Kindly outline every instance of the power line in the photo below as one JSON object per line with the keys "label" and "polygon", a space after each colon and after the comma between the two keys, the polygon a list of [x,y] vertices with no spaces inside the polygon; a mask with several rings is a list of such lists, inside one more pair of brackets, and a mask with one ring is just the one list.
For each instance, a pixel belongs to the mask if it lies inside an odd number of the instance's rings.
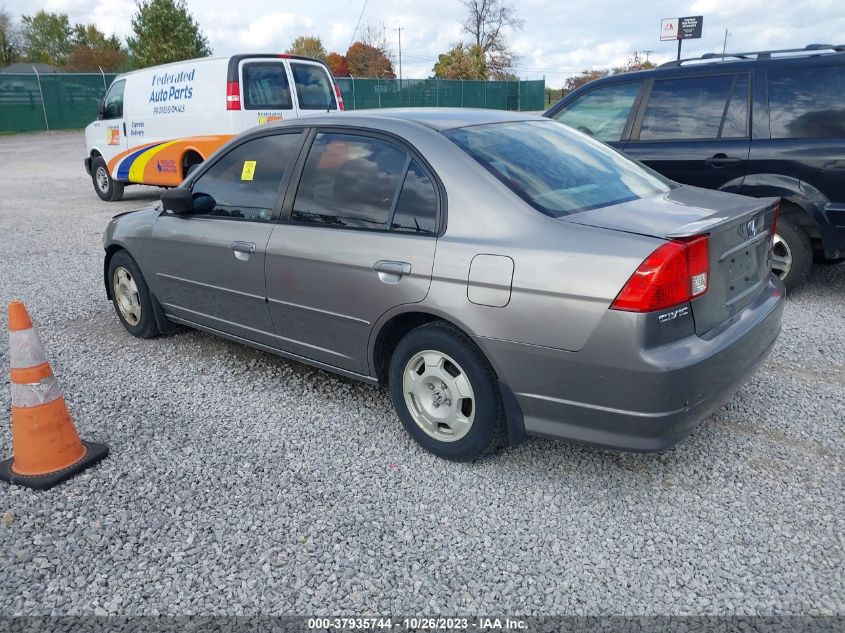
{"label": "power line", "polygon": [[351,38],[349,46],[347,48],[351,47],[354,42],[357,31],[360,25],[360,23],[367,5],[368,0],[364,0],[364,2],[357,22]]}

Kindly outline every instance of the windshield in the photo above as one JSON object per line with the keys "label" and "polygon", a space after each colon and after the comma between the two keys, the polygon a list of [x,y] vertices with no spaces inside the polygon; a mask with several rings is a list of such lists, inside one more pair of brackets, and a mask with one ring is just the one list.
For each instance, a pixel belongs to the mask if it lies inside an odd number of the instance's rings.
{"label": "windshield", "polygon": [[552,217],[559,217],[600,207],[608,206],[667,192],[673,187],[671,182],[605,145],[554,121],[522,121],[473,126],[448,130],[443,133],[493,174],[519,196],[538,210]]}

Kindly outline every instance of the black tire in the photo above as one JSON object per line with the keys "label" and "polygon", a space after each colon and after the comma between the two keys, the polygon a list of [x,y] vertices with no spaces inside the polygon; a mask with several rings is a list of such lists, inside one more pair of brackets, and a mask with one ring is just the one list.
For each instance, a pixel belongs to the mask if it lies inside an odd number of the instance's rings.
{"label": "black tire", "polygon": [[[803,229],[788,218],[783,217],[778,219],[775,238],[773,270],[784,283],[788,291],[791,292],[798,288],[806,279],[812,266],[813,258],[813,253],[809,237]],[[778,259],[785,255],[791,257],[791,262],[786,271],[778,267]]]}
{"label": "black tire", "polygon": [[114,180],[109,171],[106,162],[100,155],[92,159],[91,172],[92,183],[97,194],[103,201],[118,201],[122,199],[124,191],[124,183]]}
{"label": "black tire", "polygon": [[[389,372],[390,393],[394,406],[405,429],[421,446],[438,457],[454,461],[466,461],[476,459],[498,448],[504,439],[506,428],[503,405],[495,372],[483,354],[470,338],[455,328],[443,322],[434,322],[416,328],[402,338],[391,357]],[[406,402],[403,385],[403,377],[406,367],[417,353],[431,349],[454,359],[471,385],[474,397],[472,402],[474,417],[467,433],[455,441],[442,441],[428,434],[414,419]]]}
{"label": "black tire", "polygon": [[[113,304],[118,317],[125,328],[131,334],[139,338],[151,338],[156,336],[160,333],[154,315],[152,299],[143,275],[134,259],[125,251],[121,250],[115,253],[110,259],[108,269],[108,279]],[[117,275],[120,270],[126,271],[137,288],[137,300],[139,311],[137,321],[128,319],[121,308],[119,295],[127,296],[116,287]]]}

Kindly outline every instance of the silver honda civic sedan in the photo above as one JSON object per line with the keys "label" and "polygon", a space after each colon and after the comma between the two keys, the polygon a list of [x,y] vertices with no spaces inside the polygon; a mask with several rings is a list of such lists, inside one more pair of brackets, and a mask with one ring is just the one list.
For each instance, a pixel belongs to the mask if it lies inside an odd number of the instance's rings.
{"label": "silver honda civic sedan", "polygon": [[528,436],[568,439],[625,450],[654,451],[674,445],[734,392],[770,352],[781,327],[784,288],[771,274],[772,238],[777,219],[777,202],[677,185],[587,136],[549,119],[518,113],[456,109],[411,109],[323,115],[262,126],[234,139],[152,207],[114,217],[104,237],[106,290],[124,327],[134,336],[149,337],[172,331],[179,323],[373,384],[387,384],[400,422],[417,442],[437,456],[454,460],[472,459]]}

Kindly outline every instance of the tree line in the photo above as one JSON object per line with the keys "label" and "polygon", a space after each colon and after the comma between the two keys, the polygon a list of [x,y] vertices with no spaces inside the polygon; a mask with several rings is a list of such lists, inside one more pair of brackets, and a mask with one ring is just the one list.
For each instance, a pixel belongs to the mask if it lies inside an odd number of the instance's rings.
{"label": "tree line", "polygon": [[[5,10],[0,10],[0,68],[18,61],[41,62],[74,72],[122,71],[207,56],[213,53],[208,40],[182,0],[137,0],[136,11],[131,19],[131,34],[123,42],[114,34],[108,35],[93,24],[71,24],[67,14],[42,10],[32,15],[24,15],[16,23]],[[473,80],[515,80],[518,57],[507,39],[509,34],[522,28],[523,21],[505,0],[461,0],[466,12],[461,26],[467,40],[454,42],[447,51],[438,55],[431,73],[438,78]],[[320,37],[315,35],[301,35],[293,40],[285,52],[323,60],[335,76],[395,78],[395,56],[382,23],[366,24],[345,52],[327,51]],[[609,71],[589,69],[567,79],[559,94],[564,94],[587,82],[605,75],[654,67],[635,52],[623,66]]]}

